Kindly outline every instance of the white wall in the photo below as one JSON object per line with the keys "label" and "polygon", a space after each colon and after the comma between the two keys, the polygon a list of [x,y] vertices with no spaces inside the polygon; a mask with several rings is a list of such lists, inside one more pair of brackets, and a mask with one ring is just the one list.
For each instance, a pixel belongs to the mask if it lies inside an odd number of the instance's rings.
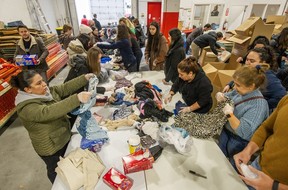
{"label": "white wall", "polygon": [[13,21],[20,20],[26,25],[29,27],[32,27],[32,25],[29,13],[26,7],[27,7],[26,2],[25,0],[1,0],[0,13],[0,20],[4,22],[6,24],[9,22]]}

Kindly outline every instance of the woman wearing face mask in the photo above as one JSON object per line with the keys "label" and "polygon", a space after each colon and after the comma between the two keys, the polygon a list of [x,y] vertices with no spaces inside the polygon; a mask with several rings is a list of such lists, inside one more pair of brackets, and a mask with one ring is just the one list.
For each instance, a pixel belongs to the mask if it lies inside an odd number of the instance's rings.
{"label": "woman wearing face mask", "polygon": [[260,86],[264,84],[266,78],[264,72],[266,71],[259,66],[253,67],[244,66],[236,70],[233,75],[234,83],[235,83],[233,91],[224,94],[220,92],[216,93],[216,98],[218,102],[225,101],[226,97],[225,96],[229,97],[234,103],[234,106],[227,104],[223,109],[223,111],[227,117],[228,120],[223,129],[220,135],[219,140],[219,146],[222,151],[232,164],[234,167],[233,155],[234,155],[243,150],[248,143],[255,131],[260,125],[269,115],[269,110],[267,102],[264,98],[259,89]]}
{"label": "woman wearing face mask", "polygon": [[[86,85],[89,79],[95,75],[91,74],[86,74],[72,80],[71,81],[61,85],[48,88],[47,84],[43,80],[40,74],[32,70],[26,70],[28,71],[23,71],[16,76],[13,76],[10,81],[12,86],[18,89],[18,93],[15,100],[15,103],[18,115],[29,134],[33,146],[36,152],[42,159],[45,163],[47,167],[47,173],[49,180],[53,183],[55,179],[56,175],[55,169],[60,156],[64,156],[66,148],[71,136],[71,126],[67,114],[77,107],[82,103],[86,103],[90,100],[91,92],[86,92],[74,93],[80,88]],[[63,97],[68,97],[64,99]]]}
{"label": "woman wearing face mask", "polygon": [[163,34],[160,33],[160,30],[158,22],[152,21],[149,26],[148,39],[147,44],[145,48],[145,58],[146,62],[149,66],[149,69],[152,70],[163,70],[163,65],[165,60],[165,56],[167,53],[168,48],[167,43],[167,41]]}
{"label": "woman wearing face mask", "polygon": [[164,71],[165,75],[165,79],[164,79],[161,81],[165,84],[169,84],[169,81],[172,81],[173,83],[177,80],[178,76],[177,67],[180,62],[186,57],[184,46],[184,41],[181,36],[181,32],[178,28],[174,28],[169,31],[169,35],[168,39],[170,42],[170,44],[168,52],[166,56]]}
{"label": "woman wearing face mask", "polygon": [[[272,49],[268,47],[263,47],[265,48],[257,48],[250,50],[250,51],[247,56],[246,60],[245,65],[255,67],[258,65],[263,66],[263,68],[266,68],[265,74],[267,81],[266,83],[260,90],[264,97],[267,101],[269,106],[270,112],[271,113],[276,107],[278,103],[281,99],[283,97],[286,95],[286,89],[282,86],[281,81],[277,78],[275,73],[278,68],[278,66],[275,60],[275,57],[274,53]],[[229,86],[233,86],[233,82],[229,82]]]}
{"label": "woman wearing face mask", "polygon": [[182,108],[181,112],[186,112],[207,113],[211,109],[212,105],[212,99],[211,95],[213,88],[210,81],[201,68],[197,63],[194,57],[190,56],[182,61],[178,64],[177,68],[179,75],[179,77],[172,86],[168,96],[165,99],[165,103],[170,102],[172,98],[177,92],[181,93],[184,101],[187,106]]}

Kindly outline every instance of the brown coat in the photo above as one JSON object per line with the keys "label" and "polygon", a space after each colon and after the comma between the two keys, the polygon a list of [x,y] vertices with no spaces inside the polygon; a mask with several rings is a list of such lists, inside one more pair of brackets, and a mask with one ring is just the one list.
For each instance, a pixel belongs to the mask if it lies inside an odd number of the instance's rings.
{"label": "brown coat", "polygon": [[[168,49],[167,41],[165,37],[162,35],[161,35],[158,46],[159,53],[154,51],[155,50],[149,50],[146,45],[145,52],[145,57],[146,63],[149,63],[149,66],[150,70],[163,70],[164,66],[163,66],[165,61],[165,57],[167,53]],[[153,66],[153,62],[155,64],[156,66]],[[152,43],[153,45],[153,42]]]}

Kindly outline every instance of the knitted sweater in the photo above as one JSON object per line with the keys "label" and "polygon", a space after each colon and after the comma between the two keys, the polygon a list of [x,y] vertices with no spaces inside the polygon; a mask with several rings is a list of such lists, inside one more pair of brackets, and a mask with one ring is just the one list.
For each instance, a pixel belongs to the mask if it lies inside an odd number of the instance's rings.
{"label": "knitted sweater", "polygon": [[227,96],[233,101],[235,105],[234,114],[240,121],[240,124],[236,130],[232,129],[229,122],[226,123],[225,126],[226,129],[246,140],[249,141],[252,136],[256,130],[260,125],[269,115],[269,110],[267,102],[264,98],[260,98],[247,101],[236,105],[238,103],[249,98],[259,96],[263,97],[261,93],[258,89],[255,90],[247,94],[243,95],[238,94],[236,90],[234,90],[230,92],[225,94]]}
{"label": "knitted sweater", "polygon": [[288,96],[286,95],[279,103],[276,109],[271,115],[258,129],[253,136],[251,140],[257,144],[260,148],[264,147],[261,153],[260,161],[260,165],[263,172],[267,174],[274,179],[284,184],[288,185],[288,167],[287,163],[288,153],[288,149],[286,148],[288,144],[288,140],[287,136],[288,132],[287,122],[288,104]]}
{"label": "knitted sweater", "polygon": [[[77,90],[87,84],[87,80],[85,79],[84,75],[81,76],[66,83],[58,86],[50,87],[50,91],[53,98],[52,100],[49,100],[41,98],[28,98],[20,94],[16,96],[17,101],[17,105],[16,107],[18,115],[28,132],[34,148],[37,153],[41,156],[47,156],[55,154],[55,153],[65,146],[70,139],[71,134],[70,123],[68,119],[67,114],[68,113],[80,105],[80,103],[77,97],[77,94],[72,94]],[[63,99],[61,98],[69,96],[68,98]]]}

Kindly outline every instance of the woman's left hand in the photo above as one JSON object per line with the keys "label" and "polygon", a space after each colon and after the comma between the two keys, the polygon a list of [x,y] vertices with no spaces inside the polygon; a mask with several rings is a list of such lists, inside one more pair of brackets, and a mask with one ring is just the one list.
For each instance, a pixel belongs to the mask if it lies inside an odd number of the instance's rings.
{"label": "woman's left hand", "polygon": [[93,73],[89,73],[85,75],[86,80],[89,81],[89,79],[94,77],[95,75]]}
{"label": "woman's left hand", "polygon": [[191,108],[189,106],[187,107],[182,107],[180,111],[178,112],[182,113],[186,113],[191,112]]}
{"label": "woman's left hand", "polygon": [[169,85],[169,82],[165,82],[167,81],[164,79],[162,79],[163,84],[165,85]]}
{"label": "woman's left hand", "polygon": [[253,187],[257,190],[259,190],[272,189],[273,179],[267,175],[263,172],[256,169],[251,166],[248,166],[250,170],[258,176],[257,178],[253,179],[248,178],[241,175],[239,175],[242,180],[248,185],[252,186]]}

